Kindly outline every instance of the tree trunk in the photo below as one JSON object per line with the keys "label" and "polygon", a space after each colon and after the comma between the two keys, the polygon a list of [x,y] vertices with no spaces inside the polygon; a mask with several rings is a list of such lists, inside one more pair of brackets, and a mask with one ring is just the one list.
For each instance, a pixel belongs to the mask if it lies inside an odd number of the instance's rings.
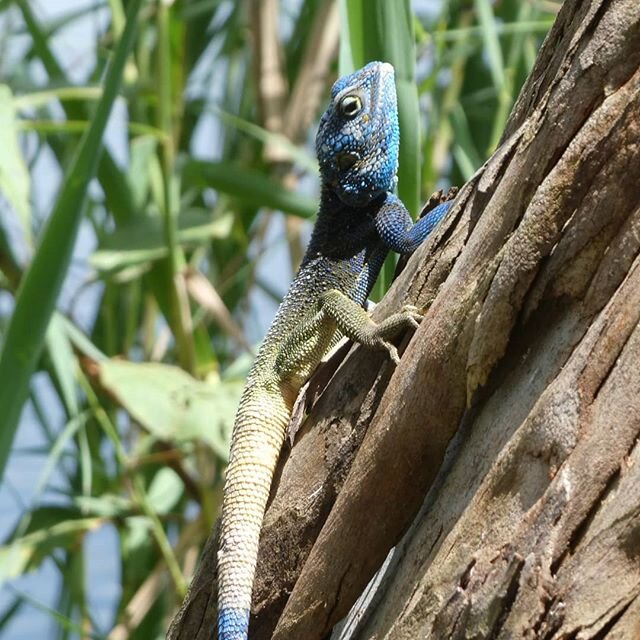
{"label": "tree trunk", "polygon": [[[636,0],[566,0],[515,107],[498,151],[461,191],[450,214],[413,258],[375,313],[381,316],[409,301],[428,309],[397,370],[381,354],[354,347],[324,388],[308,394],[309,413],[292,449],[283,454],[263,530],[250,638],[324,639],[348,613],[380,566],[384,567],[334,637],[354,639],[481,638],[640,638],[640,427],[640,2]],[[212,535],[187,598],[170,631],[170,638],[211,638],[215,615],[215,539]],[[340,355],[318,374],[327,380]]]}

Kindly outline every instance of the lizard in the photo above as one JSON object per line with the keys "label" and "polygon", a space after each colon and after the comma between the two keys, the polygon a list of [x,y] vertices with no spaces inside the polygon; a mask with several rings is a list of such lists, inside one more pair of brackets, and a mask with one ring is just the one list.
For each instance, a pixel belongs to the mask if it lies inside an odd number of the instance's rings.
{"label": "lizard", "polygon": [[361,69],[338,79],[331,88],[330,103],[320,121],[315,144],[322,182],[318,215],[303,261],[268,330],[249,373],[234,423],[225,481],[218,552],[218,640],[246,640],[260,532],[275,468],[297,394],[325,354],[344,336],[367,347],[386,349],[394,363],[399,364],[398,352],[389,339],[405,327],[416,327],[422,316],[415,307],[406,307],[375,324],[366,311],[367,298],[389,250],[405,255],[415,250],[445,214],[451,202],[444,202],[415,223],[399,198],[394,194],[399,152],[399,126],[393,65],[373,61]]}

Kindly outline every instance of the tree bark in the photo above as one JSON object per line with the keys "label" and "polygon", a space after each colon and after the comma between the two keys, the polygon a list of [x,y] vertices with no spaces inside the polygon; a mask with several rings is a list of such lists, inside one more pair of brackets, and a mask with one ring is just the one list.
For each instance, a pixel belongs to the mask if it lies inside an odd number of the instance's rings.
{"label": "tree bark", "polygon": [[[312,403],[293,448],[282,455],[262,535],[250,638],[321,640],[353,609],[333,637],[346,639],[485,638],[640,638],[640,379],[640,3],[636,0],[566,0],[515,106],[499,149],[461,191],[450,214],[413,258],[375,313],[381,316],[409,301],[428,309],[423,322],[408,346],[397,371],[382,355],[354,347]],[[169,638],[209,638],[215,625],[215,539],[212,535],[182,609],[174,621]]]}

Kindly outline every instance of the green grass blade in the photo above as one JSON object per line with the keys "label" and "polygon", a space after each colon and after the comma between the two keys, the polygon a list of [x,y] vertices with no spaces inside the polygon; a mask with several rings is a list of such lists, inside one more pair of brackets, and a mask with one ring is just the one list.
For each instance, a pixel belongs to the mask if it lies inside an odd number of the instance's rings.
{"label": "green grass blade", "polygon": [[[415,79],[415,46],[412,15],[409,1],[390,2],[383,0],[341,0],[342,31],[340,64],[352,63],[354,68],[361,67],[369,61],[376,60],[390,62],[395,68],[401,143],[400,148],[398,176],[398,195],[411,213],[416,214],[420,207],[420,154],[421,142],[418,94]],[[395,259],[391,258],[386,261],[372,295],[372,299],[377,299],[390,283],[393,275]],[[353,69],[340,67],[341,74]]]}
{"label": "green grass blade", "polygon": [[[415,80],[415,49],[412,16],[408,0],[393,3],[383,0],[343,0],[341,10],[346,19],[342,24],[341,64],[351,62],[356,69],[373,60],[389,61],[395,68],[401,136],[401,144],[398,177],[398,194],[409,210],[415,213],[419,207],[419,179],[420,127],[417,90]],[[349,68],[340,68],[341,74],[353,70]]]}
{"label": "green grass blade", "polygon": [[78,624],[34,598],[25,592],[20,591],[11,586],[6,587],[22,602],[28,603],[36,609],[46,614],[58,625],[63,629],[74,632],[80,637],[90,638],[94,640],[106,640],[105,636],[92,631],[88,631]]}
{"label": "green grass blade", "polygon": [[33,260],[20,285],[13,315],[6,333],[0,361],[0,405],[3,411],[3,419],[0,431],[0,479],[3,473],[24,402],[27,398],[30,378],[35,368],[43,346],[48,325],[71,257],[88,185],[95,174],[102,146],[102,138],[111,109],[120,87],[125,63],[133,43],[138,12],[143,0],[131,0],[128,9],[127,24],[105,76],[103,96],[98,104],[91,127],[86,133],[70,166]]}
{"label": "green grass blade", "polygon": [[[107,207],[117,223],[127,220],[133,216],[133,205],[129,188],[123,172],[119,168],[109,151],[105,150],[101,155],[97,171],[97,177],[103,190]],[[26,26],[31,38],[33,51],[41,61],[51,81],[66,84],[70,83],[63,69],[50,47],[47,32],[43,30],[35,16],[32,4],[27,0],[16,0],[16,4],[20,10]],[[85,105],[72,101],[62,101],[61,105],[68,120],[86,120],[89,116]],[[49,141],[51,147],[60,162],[63,150],[60,140],[54,138]]]}
{"label": "green grass blade", "polygon": [[[542,35],[546,34],[553,24],[553,19],[542,19],[538,20],[518,20],[517,22],[496,24],[492,27],[499,36],[504,36],[516,34],[528,35],[537,33]],[[475,38],[481,38],[484,33],[484,27],[476,25],[462,28],[453,28],[436,32],[430,35],[437,42],[446,42],[469,41]],[[523,5],[523,7],[529,7],[529,5]]]}
{"label": "green grass blade", "polygon": [[[33,131],[45,134],[68,133],[84,133],[90,126],[92,120],[66,120],[62,121],[25,119],[20,121],[17,125],[17,131]],[[127,122],[127,130],[133,135],[151,136],[161,141],[166,139],[164,133],[155,127],[144,123]]]}
{"label": "green grass blade", "polygon": [[261,126],[217,108],[213,108],[212,112],[216,114],[224,124],[253,137],[264,145],[274,148],[286,155],[290,161],[297,164],[300,168],[315,174],[318,172],[318,164],[315,158],[305,149],[293,143],[284,135],[269,131]]}
{"label": "green grass blade", "polygon": [[46,345],[52,368],[59,390],[60,395],[69,417],[76,416],[79,412],[79,406],[76,391],[76,386],[75,374],[77,361],[63,323],[59,314],[53,314],[46,336]]}
{"label": "green grass blade", "polygon": [[494,85],[498,93],[505,91],[506,89],[505,67],[498,32],[496,21],[491,4],[488,0],[475,0],[475,4],[479,22],[482,29],[482,35],[485,45],[491,74]]}
{"label": "green grass blade", "polygon": [[18,128],[15,116],[15,106],[11,90],[8,86],[0,84],[0,143],[2,151],[0,155],[0,191],[15,213],[25,240],[30,244],[31,236],[31,215],[29,197],[30,177],[18,144],[17,133]]}
{"label": "green grass blade", "polygon": [[[506,89],[503,93],[499,95],[499,105],[494,118],[492,134],[488,152],[491,153],[497,146],[503,134],[512,106],[515,97],[514,92],[514,78],[515,72],[519,65],[521,58],[524,54],[526,39],[521,37],[515,37],[511,39],[510,47],[507,50],[505,74],[506,82]],[[518,12],[518,23],[527,24],[528,20],[532,16],[533,8],[527,3],[519,5]]]}
{"label": "green grass blade", "polygon": [[362,66],[366,58],[365,56],[364,33],[363,2],[359,0],[354,1],[340,0],[339,4],[340,18],[340,32],[341,30],[339,57],[339,66],[340,76],[349,73]]}
{"label": "green grass blade", "polygon": [[85,412],[74,417],[69,421],[58,435],[55,442],[49,451],[45,463],[38,480],[34,494],[34,501],[40,498],[48,483],[61,458],[68,443],[85,424],[89,414]]}
{"label": "green grass blade", "polygon": [[62,315],[58,315],[58,319],[73,347],[78,350],[81,354],[86,356],[97,362],[107,359],[107,356],[97,348],[85,334],[72,323],[69,319]]}
{"label": "green grass blade", "polygon": [[24,602],[20,597],[16,597],[10,605],[6,607],[4,611],[0,615],[0,633],[7,625],[12,622],[13,618],[20,610]]}
{"label": "green grass blade", "polygon": [[71,86],[67,87],[60,87],[37,91],[20,95],[13,98],[13,105],[16,110],[39,108],[53,101],[91,100],[96,101],[101,97],[102,93],[101,87],[91,86],[80,87]]}
{"label": "green grass blade", "polygon": [[474,144],[471,134],[468,121],[464,111],[457,101],[450,113],[450,118],[455,142],[453,148],[453,155],[465,180],[469,180],[475,172],[482,164],[482,159]]}
{"label": "green grass blade", "polygon": [[212,187],[218,191],[239,198],[242,202],[260,207],[263,206],[301,217],[310,219],[317,213],[317,205],[316,200],[287,189],[280,184],[257,171],[223,162],[215,162],[192,160],[185,164],[182,177],[184,181],[200,187],[205,186]]}

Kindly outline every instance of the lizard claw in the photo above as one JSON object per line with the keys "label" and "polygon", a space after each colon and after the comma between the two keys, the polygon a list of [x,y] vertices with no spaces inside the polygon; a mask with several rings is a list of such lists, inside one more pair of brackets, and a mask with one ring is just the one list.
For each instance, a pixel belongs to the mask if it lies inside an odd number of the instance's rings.
{"label": "lizard claw", "polygon": [[406,318],[407,322],[415,329],[417,329],[424,316],[423,312],[415,306],[411,305],[406,305],[402,307],[401,312]]}
{"label": "lizard claw", "polygon": [[408,304],[404,305],[401,310],[402,312],[416,314],[421,316],[423,315],[420,309],[414,305]]}
{"label": "lizard claw", "polygon": [[384,341],[383,344],[385,348],[388,352],[391,359],[394,362],[395,366],[399,366],[400,362],[400,358],[396,347],[392,344],[390,342]]}

